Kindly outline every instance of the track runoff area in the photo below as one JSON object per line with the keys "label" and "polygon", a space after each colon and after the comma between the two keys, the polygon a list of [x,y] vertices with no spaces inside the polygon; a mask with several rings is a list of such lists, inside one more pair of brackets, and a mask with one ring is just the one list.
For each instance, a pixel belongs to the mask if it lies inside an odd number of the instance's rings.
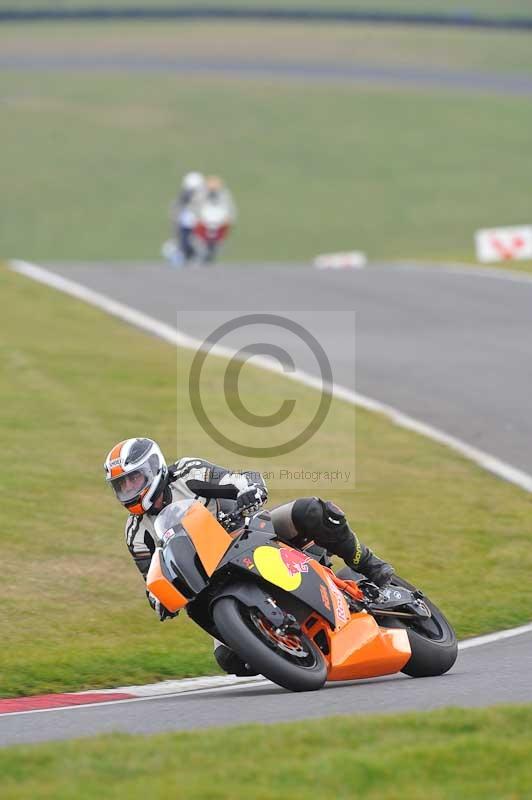
{"label": "track runoff area", "polygon": [[[213,676],[213,677],[164,682],[142,686],[128,686],[105,690],[58,694],[0,700],[0,714],[4,719],[39,714],[80,710],[85,706],[97,707],[145,702],[157,698],[168,699],[215,693],[217,698],[247,689],[282,691],[260,676],[255,678],[237,678],[233,676]],[[10,265],[14,271],[93,305],[177,346],[196,349],[202,341],[139,310],[52,271],[23,261],[12,261]],[[395,408],[359,394],[348,387],[336,386],[333,393],[348,402],[385,414],[396,424],[414,431],[450,447],[489,471],[527,491],[532,493],[532,475],[511,465],[421,421],[404,414]],[[528,651],[532,628],[531,624],[474,638],[460,642],[459,651],[464,652],[490,647],[512,639]],[[458,265],[452,265],[444,269],[451,274],[529,284],[532,291],[532,279],[526,275],[499,270],[476,269]],[[6,734],[10,742],[34,740],[21,732],[21,740],[15,731],[1,731],[4,726],[0,724],[0,742]],[[314,375],[298,371],[294,379],[312,387],[318,385]],[[443,704],[456,704],[456,686],[452,686],[453,695],[446,701],[443,697]],[[235,352],[220,346],[217,353],[230,358]],[[322,713],[327,714],[334,713],[329,698]],[[266,369],[280,371],[266,359],[262,365]],[[388,710],[385,702],[367,710]],[[427,708],[426,699],[410,707]],[[403,265],[404,269],[417,270],[416,266]],[[196,727],[193,721],[183,727]],[[389,710],[398,710],[394,704]],[[97,730],[103,729],[96,723]],[[73,736],[78,729],[74,726]]]}

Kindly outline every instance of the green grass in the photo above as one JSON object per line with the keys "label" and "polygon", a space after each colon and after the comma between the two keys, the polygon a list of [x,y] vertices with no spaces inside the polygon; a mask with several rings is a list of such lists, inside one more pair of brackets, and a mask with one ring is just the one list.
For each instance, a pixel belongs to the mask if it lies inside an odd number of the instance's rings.
{"label": "green grass", "polygon": [[[528,0],[507,0],[503,3],[493,0],[375,0],[335,0],[329,3],[324,0],[260,0],[209,0],[209,2],[197,2],[196,6],[224,7],[303,8],[362,10],[405,12],[444,13],[471,13],[494,16],[532,16],[532,3]],[[0,0],[0,8],[32,8],[127,7],[150,7],[150,2],[138,0],[16,0]],[[152,4],[162,7],[190,6],[189,0],[158,0]]]}
{"label": "green grass", "polygon": [[151,737],[112,735],[63,743],[6,748],[0,751],[0,785],[3,800],[39,800],[45,798],[87,800],[128,798],[132,800],[174,798],[192,800],[247,799],[251,796],[257,800],[306,800],[310,796],[345,799],[361,796],[370,800],[458,800],[527,800],[532,782],[532,706],[504,706],[485,710],[448,709],[434,712],[372,717],[340,717],[267,727],[251,725],[211,731],[160,735]]}
{"label": "green grass", "polygon": [[[257,467],[256,462],[239,462],[207,439],[188,412],[186,390],[190,355],[149,337],[81,303],[1,269],[0,291],[4,300],[0,358],[2,397],[2,462],[0,480],[3,524],[0,531],[3,566],[3,589],[0,637],[3,644],[0,696],[128,684],[216,672],[209,639],[182,614],[178,620],[159,625],[145,600],[143,585],[123,542],[124,513],[103,484],[102,463],[107,450],[126,436],[148,435],[158,440],[169,458],[195,453],[234,468]],[[446,449],[398,428],[378,416],[358,410],[356,418],[356,485],[329,487],[327,496],[338,498],[362,539],[395,565],[397,572],[417,583],[443,607],[462,637],[529,621],[532,596],[531,500],[524,492],[490,476]],[[329,421],[311,446],[282,460],[288,468],[347,468],[354,454],[352,406],[335,401]],[[286,383],[248,367],[243,386],[256,413],[277,408]],[[324,490],[298,481],[283,486],[273,480],[271,503]],[[316,400],[313,393],[290,383],[290,396],[296,398],[295,428]],[[225,363],[212,358],[205,375],[217,399]],[[236,431],[221,401],[211,408],[229,436]]]}
{"label": "green grass", "polygon": [[472,259],[474,231],[478,228],[530,222],[530,197],[532,104],[519,98],[377,88],[298,81],[253,80],[156,75],[16,73],[0,75],[0,91],[4,98],[1,115],[3,187],[9,199],[0,221],[3,256],[45,260],[158,259],[161,241],[168,236],[167,209],[181,175],[191,167],[224,174],[234,192],[240,212],[239,222],[224,254],[229,260],[303,260],[320,253],[352,248],[365,250],[371,258]]}

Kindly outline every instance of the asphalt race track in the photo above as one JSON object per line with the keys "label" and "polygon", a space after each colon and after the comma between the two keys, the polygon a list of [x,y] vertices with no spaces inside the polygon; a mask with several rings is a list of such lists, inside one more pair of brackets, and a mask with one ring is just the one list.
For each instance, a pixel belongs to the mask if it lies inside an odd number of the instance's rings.
{"label": "asphalt race track", "polygon": [[[237,313],[259,312],[286,313],[304,309],[315,312],[312,332],[318,336],[332,364],[335,382],[396,408],[532,475],[532,277],[526,274],[509,280],[488,271],[447,270],[410,265],[374,265],[359,271],[321,271],[305,265],[242,265],[177,271],[160,264],[124,265],[93,264],[89,265],[47,265],[51,270],[122,302],[203,340],[216,326],[221,308]],[[317,376],[316,360],[304,345],[297,354],[297,366]],[[250,344],[247,330],[227,341],[233,347]],[[356,365],[353,358],[353,330],[355,335]],[[280,332],[278,344],[284,343]]]}
{"label": "asphalt race track", "polygon": [[[336,381],[398,408],[532,474],[532,335],[532,278],[516,277],[410,265],[373,265],[361,271],[342,272],[318,271],[306,265],[239,265],[177,271],[163,265],[79,265],[47,265],[54,271],[194,335],[202,338],[212,331],[215,308],[288,313],[292,309],[314,309],[326,352],[330,355]],[[348,684],[330,684],[318,693],[292,694],[266,683],[72,709],[11,714],[0,716],[0,745],[68,738],[114,731],[146,733],[256,722],[269,723],[338,714],[393,712],[447,706],[477,706],[514,702],[532,702],[532,632],[462,650],[454,668],[443,677],[414,680],[401,675]],[[345,319],[356,311],[356,384],[352,360],[344,354]],[[311,372],[316,367],[310,359],[301,367]]]}
{"label": "asphalt race track", "polygon": [[109,56],[100,53],[96,56],[53,55],[35,53],[28,54],[0,56],[0,70],[35,70],[81,72],[115,71],[132,73],[208,74],[224,75],[230,77],[296,79],[318,81],[351,82],[363,84],[391,86],[408,86],[420,88],[466,90],[490,94],[501,94],[519,97],[530,97],[532,93],[532,79],[526,73],[502,74],[494,72],[422,68],[400,65],[386,66],[338,64],[324,64],[309,62],[272,62],[238,61],[222,58],[208,60],[180,59],[140,56],[130,57],[117,55]]}
{"label": "asphalt race track", "polygon": [[527,634],[495,643],[469,649],[460,654],[455,667],[446,675],[435,678],[413,679],[400,675],[350,683],[330,684],[318,692],[290,693],[270,683],[236,686],[226,690],[206,690],[179,695],[65,709],[0,715],[0,746],[71,738],[110,732],[151,733],[250,723],[274,723],[341,714],[398,712],[412,710],[428,710],[446,706],[474,707],[502,703],[532,702],[532,685],[529,677],[532,670],[532,634]]}

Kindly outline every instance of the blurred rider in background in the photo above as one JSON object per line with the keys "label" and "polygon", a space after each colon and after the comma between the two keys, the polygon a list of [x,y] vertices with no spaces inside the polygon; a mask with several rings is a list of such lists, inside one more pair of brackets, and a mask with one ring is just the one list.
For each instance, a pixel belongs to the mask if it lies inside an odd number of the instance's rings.
{"label": "blurred rider in background", "polygon": [[208,263],[214,261],[220,248],[236,219],[236,207],[231,193],[220,177],[211,174],[205,180],[204,186],[195,194],[192,206],[193,213],[196,220],[196,225],[194,238],[197,248],[196,256],[201,263]]}
{"label": "blurred rider in background", "polygon": [[[168,466],[157,443],[149,438],[131,438],[118,443],[109,452],[104,462],[105,476],[117,499],[129,512],[125,530],[126,545],[145,581],[157,542],[154,523],[159,512],[170,503],[186,499],[199,499],[223,525],[223,514],[237,510],[244,516],[261,508],[267,499],[268,493],[262,476],[257,472],[234,472],[199,458],[182,458]],[[338,555],[351,567],[381,588],[388,584],[394,573],[393,567],[376,556],[353,532],[342,509],[332,502],[316,497],[304,497],[269,510],[276,535],[283,541],[297,548],[303,548],[312,541],[326,553]],[[219,666],[229,674],[244,675],[253,674],[235,652],[222,643],[215,640],[214,654]],[[160,621],[177,616],[165,608],[151,593],[147,592],[148,600]],[[227,485],[233,487],[236,500],[216,500],[214,486]]]}
{"label": "blurred rider in background", "polygon": [[200,221],[208,216],[209,207],[216,207],[225,224],[232,225],[236,220],[237,213],[236,208],[231,192],[220,177],[215,175],[206,176],[203,186],[194,195],[193,207],[196,217]]}
{"label": "blurred rider in background", "polygon": [[205,183],[205,178],[200,172],[190,171],[183,178],[179,195],[171,208],[171,218],[174,225],[175,237],[182,260],[186,262],[191,260],[195,255],[192,242],[192,237],[197,221],[197,196],[204,191]]}

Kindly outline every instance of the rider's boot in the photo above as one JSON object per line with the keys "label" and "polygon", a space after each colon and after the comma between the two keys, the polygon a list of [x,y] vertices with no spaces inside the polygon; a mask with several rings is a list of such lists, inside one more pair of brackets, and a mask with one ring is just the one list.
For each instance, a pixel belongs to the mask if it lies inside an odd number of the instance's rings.
{"label": "rider's boot", "polygon": [[219,666],[228,674],[241,677],[248,676],[254,676],[258,674],[238,656],[235,652],[225,645],[216,641],[215,643],[214,656]]}
{"label": "rider's boot", "polygon": [[390,581],[394,574],[394,570],[392,566],[375,555],[369,547],[361,544],[361,557],[356,565],[347,562],[349,566],[364,574],[368,579],[380,587],[386,586]]}
{"label": "rider's boot", "polygon": [[354,531],[350,527],[342,509],[332,502],[313,497],[314,498],[302,498],[294,502],[291,512],[294,525],[298,532],[299,536],[306,536],[313,539],[319,545],[326,548],[328,552],[340,556],[352,569],[363,574],[371,581],[381,587],[389,582],[394,573],[394,569],[391,565],[377,557],[369,548],[360,541]]}

